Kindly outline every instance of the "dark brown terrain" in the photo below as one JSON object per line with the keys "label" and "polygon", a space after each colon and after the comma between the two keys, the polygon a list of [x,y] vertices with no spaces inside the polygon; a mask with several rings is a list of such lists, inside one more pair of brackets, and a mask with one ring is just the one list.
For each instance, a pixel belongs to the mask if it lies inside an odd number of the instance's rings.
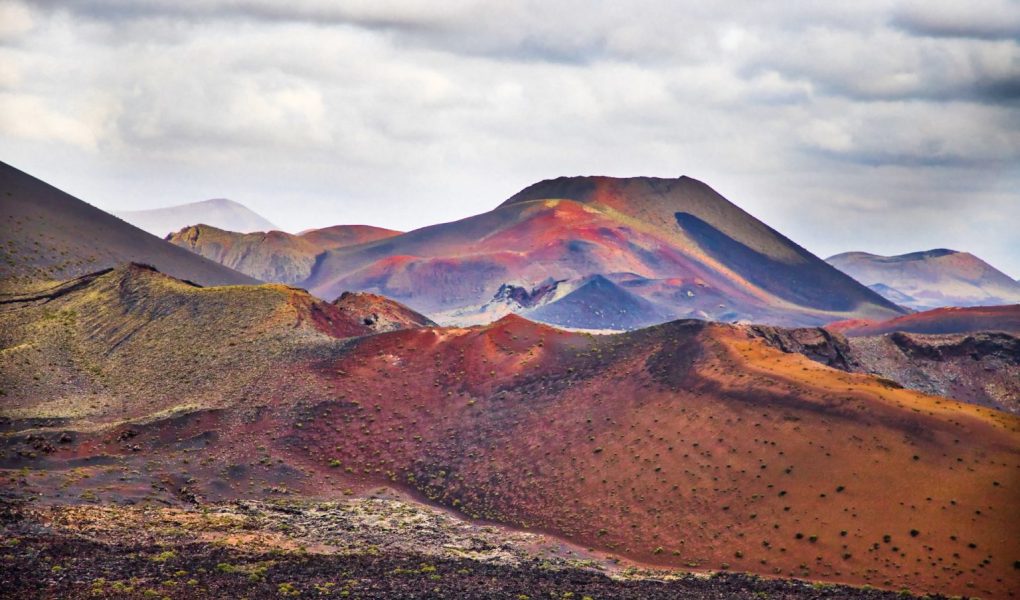
{"label": "dark brown terrain", "polygon": [[896,332],[870,336],[845,337],[840,333],[818,328],[786,329],[767,326],[749,326],[749,332],[784,352],[800,353],[818,362],[844,371],[876,375],[909,389],[1018,414],[1020,410],[1020,339],[1014,334],[993,331],[959,334],[920,334]]}
{"label": "dark brown terrain", "polygon": [[166,273],[204,285],[251,284],[257,280],[175,246],[59,190],[4,163],[0,163],[0,288],[31,283],[45,285],[51,281],[75,277],[130,261],[137,261],[153,265]]}
{"label": "dark brown terrain", "polygon": [[805,600],[829,598],[876,600],[915,597],[907,593],[721,572],[711,574],[625,568],[613,561],[588,558],[588,554],[539,535],[469,523],[420,504],[379,498],[347,500],[333,503],[243,502],[203,506],[202,511],[167,507],[75,506],[31,507],[18,503],[1,504],[5,568],[0,571],[0,595],[24,598],[215,598],[234,597],[257,598],[302,597],[507,599],[538,598],[655,600],[681,597],[698,600],[781,598]]}

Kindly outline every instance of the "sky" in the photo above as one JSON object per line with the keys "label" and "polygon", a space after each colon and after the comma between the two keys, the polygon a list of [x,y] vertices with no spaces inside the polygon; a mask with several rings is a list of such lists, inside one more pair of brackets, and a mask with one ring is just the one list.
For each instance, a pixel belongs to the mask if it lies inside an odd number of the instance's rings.
{"label": "sky", "polygon": [[357,222],[405,230],[485,212],[532,182],[563,175],[695,177],[821,257],[849,250],[891,254],[941,247],[973,252],[1017,279],[1020,273],[1020,0],[799,2],[636,0],[449,0],[0,0],[0,159],[106,210],[153,208],[218,197],[234,198],[289,231]]}

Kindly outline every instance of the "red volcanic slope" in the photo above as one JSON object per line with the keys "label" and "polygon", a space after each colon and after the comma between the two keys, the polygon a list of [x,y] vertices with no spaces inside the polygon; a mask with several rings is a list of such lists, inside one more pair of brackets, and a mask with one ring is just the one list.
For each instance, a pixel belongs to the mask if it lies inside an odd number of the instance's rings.
{"label": "red volcanic slope", "polygon": [[642,295],[642,281],[655,282],[655,296],[645,296],[672,317],[692,316],[725,320],[743,319],[812,325],[848,317],[887,318],[902,311],[758,221],[700,182],[687,178],[678,179],[579,177],[545,181],[525,189],[493,211],[456,222],[437,225],[355,247],[326,251],[302,285],[321,297],[331,297],[346,289],[370,291],[397,299],[430,315],[485,304],[505,282],[530,288],[547,280],[576,280],[598,275],[630,274],[629,291]]}
{"label": "red volcanic slope", "polygon": [[338,225],[324,228],[305,230],[296,235],[303,240],[312,244],[321,250],[337,248],[356,245],[398,235],[403,232],[389,229],[365,225]]}
{"label": "red volcanic slope", "polygon": [[852,337],[882,335],[887,333],[898,332],[929,334],[949,334],[997,331],[1020,334],[1020,305],[1007,305],[986,307],[948,307],[907,315],[886,321],[879,322],[859,320],[850,320],[828,324],[826,328]]}
{"label": "red volcanic slope", "polygon": [[426,327],[437,326],[434,322],[422,315],[398,303],[381,296],[362,292],[345,292],[332,303],[342,314],[348,315],[352,322],[363,324],[370,332],[381,332],[418,327]]}
{"label": "red volcanic slope", "polygon": [[896,388],[881,379],[841,372],[772,348],[740,327],[684,320],[620,335],[598,336],[566,332],[513,316],[478,328],[421,328],[346,339],[332,307],[280,285],[200,289],[136,269],[111,273],[47,301],[6,307],[0,326],[6,347],[40,349],[20,354],[5,385],[10,435],[0,437],[0,465],[16,470],[32,460],[34,490],[65,494],[84,491],[64,476],[72,465],[94,495],[107,502],[133,490],[162,499],[261,497],[300,492],[321,497],[393,486],[473,517],[542,530],[590,547],[670,568],[719,568],[1001,598],[1011,589],[1020,533],[1013,509],[1019,500],[1020,422],[1015,416]]}

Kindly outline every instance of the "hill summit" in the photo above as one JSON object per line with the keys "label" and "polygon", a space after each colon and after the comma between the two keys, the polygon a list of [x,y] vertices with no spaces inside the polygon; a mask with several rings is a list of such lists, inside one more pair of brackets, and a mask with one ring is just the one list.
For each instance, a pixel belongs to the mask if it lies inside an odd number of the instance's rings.
{"label": "hill summit", "polygon": [[827,262],[894,302],[918,310],[952,306],[988,306],[1020,303],[1020,284],[975,255],[950,249],[936,249],[891,256],[885,256],[861,252],[849,252],[829,257]]}
{"label": "hill summit", "polygon": [[[318,257],[309,277],[300,284],[322,297],[331,297],[346,289],[384,294],[449,324],[484,321],[484,311],[507,285],[536,290],[550,281],[563,282],[562,289],[578,287],[597,275],[624,289],[630,295],[612,294],[618,298],[637,296],[649,304],[638,319],[619,319],[620,307],[606,306],[590,328],[621,329],[675,318],[766,321],[786,325],[815,325],[848,318],[888,319],[903,312],[897,306],[835,269],[723,197],[704,183],[688,177],[669,179],[644,177],[620,178],[600,177],[563,177],[537,183],[517,193],[490,212],[351,247],[329,250]],[[563,316],[547,306],[541,313]],[[493,318],[506,311],[503,305]]]}
{"label": "hill summit", "polygon": [[239,202],[224,198],[218,198],[155,209],[116,211],[115,215],[159,237],[163,237],[186,226],[201,223],[228,230],[242,232],[279,230],[277,226]]}

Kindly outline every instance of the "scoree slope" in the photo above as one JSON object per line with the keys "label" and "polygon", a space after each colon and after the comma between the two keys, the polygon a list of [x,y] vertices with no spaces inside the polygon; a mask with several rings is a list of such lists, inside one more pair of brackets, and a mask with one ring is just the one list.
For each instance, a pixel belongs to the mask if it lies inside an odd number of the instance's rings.
{"label": "scoree slope", "polygon": [[78,276],[129,261],[137,261],[154,265],[164,272],[205,285],[246,284],[258,283],[255,279],[182,249],[96,208],[4,163],[0,163],[0,288],[4,289],[30,281],[43,282]]}
{"label": "scoree slope", "polygon": [[391,485],[474,518],[543,531],[604,552],[663,567],[732,570],[999,598],[1015,593],[1020,531],[1014,512],[1020,498],[1020,420],[1009,414],[908,391],[876,378],[833,370],[797,354],[784,354],[738,327],[685,320],[625,334],[598,336],[566,332],[512,316],[479,328],[416,328],[372,335],[303,292],[279,286],[195,288],[137,266],[108,272],[50,299],[6,304],[0,317],[5,377],[3,467],[39,469],[41,476],[13,478],[43,499],[109,500],[129,496],[185,501],[298,494],[328,497]]}

